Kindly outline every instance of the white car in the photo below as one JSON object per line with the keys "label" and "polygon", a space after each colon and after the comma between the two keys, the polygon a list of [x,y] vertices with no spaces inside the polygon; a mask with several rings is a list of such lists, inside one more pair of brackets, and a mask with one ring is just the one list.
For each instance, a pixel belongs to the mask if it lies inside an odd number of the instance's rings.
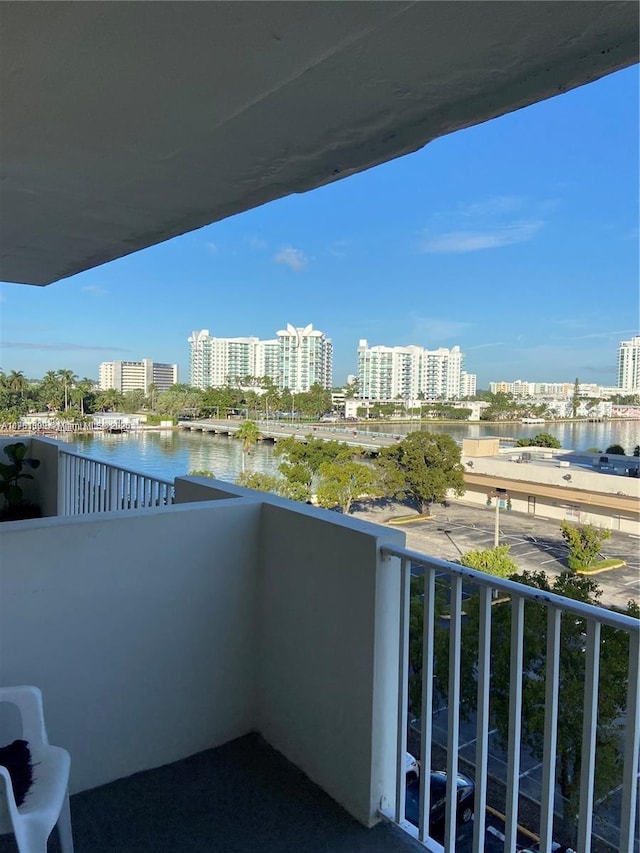
{"label": "white car", "polygon": [[407,783],[419,779],[420,771],[418,762],[410,753],[406,752],[405,755],[405,770]]}

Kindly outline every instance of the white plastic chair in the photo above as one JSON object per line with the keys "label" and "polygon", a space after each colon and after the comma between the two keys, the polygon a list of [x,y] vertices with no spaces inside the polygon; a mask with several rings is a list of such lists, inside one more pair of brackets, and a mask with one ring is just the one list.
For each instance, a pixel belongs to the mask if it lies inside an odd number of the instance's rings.
{"label": "white plastic chair", "polygon": [[13,832],[20,853],[46,853],[48,837],[57,823],[62,853],[73,853],[73,845],[69,804],[68,785],[70,766],[70,754],[62,748],[49,745],[45,726],[41,690],[32,686],[13,687],[0,687],[0,703],[7,702],[18,706],[22,720],[22,738],[28,742],[33,766],[33,783],[22,805],[17,808],[8,769],[0,765],[0,834]]}

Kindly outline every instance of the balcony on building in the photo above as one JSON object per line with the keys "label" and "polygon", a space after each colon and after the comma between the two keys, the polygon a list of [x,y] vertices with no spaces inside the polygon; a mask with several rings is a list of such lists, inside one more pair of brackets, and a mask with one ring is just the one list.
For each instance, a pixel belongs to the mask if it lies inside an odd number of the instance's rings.
{"label": "balcony on building", "polygon": [[[507,837],[518,838],[518,813],[532,786],[520,771],[521,737],[517,724],[522,700],[522,613],[536,591],[404,549],[404,533],[216,480],[188,476],[165,482],[70,452],[65,442],[25,437],[29,455],[40,460],[28,497],[43,508],[44,518],[3,523],[0,611],[0,683],[36,683],[44,692],[50,739],[72,752],[72,804],[79,850],[169,849],[181,837],[180,850],[244,850],[259,844],[272,851],[293,849],[291,837],[307,838],[294,849],[349,851],[455,850],[460,830],[451,800],[448,823],[432,832],[424,819],[420,828],[405,820],[405,752],[416,751],[423,769],[445,769],[450,778],[472,766],[476,787],[473,851],[485,850],[487,785],[496,782],[487,743],[491,661],[488,650],[478,672],[479,701],[473,764],[463,746],[458,708],[464,585],[479,586],[486,627],[479,641],[487,651],[494,591],[511,598],[514,620],[510,713],[513,718],[501,803]],[[550,619],[549,657],[558,656],[561,618],[584,619],[589,671],[598,671],[602,632],[613,626],[630,636],[627,713],[620,721],[624,766],[617,823],[604,840],[621,850],[633,851],[638,758],[638,620],[553,595],[544,597]],[[409,696],[409,584],[412,573],[425,579],[424,660],[433,660],[435,584],[446,585],[450,602],[449,709],[443,716],[434,701],[432,670],[425,664],[422,711],[416,720]],[[550,670],[544,710],[548,722],[543,767],[535,800],[540,816],[539,830],[550,842],[563,808],[555,784],[555,731],[558,719],[558,672]],[[584,679],[584,729],[579,833],[584,843],[602,835],[593,815],[594,744],[597,732],[598,681]],[[436,722],[447,731],[443,741],[435,738]],[[266,799],[247,804],[246,796]]]}

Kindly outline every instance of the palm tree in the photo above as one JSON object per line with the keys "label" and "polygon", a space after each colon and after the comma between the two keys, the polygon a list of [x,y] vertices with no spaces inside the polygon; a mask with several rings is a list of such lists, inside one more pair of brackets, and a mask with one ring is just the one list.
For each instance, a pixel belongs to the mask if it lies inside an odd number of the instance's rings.
{"label": "palm tree", "polygon": [[97,404],[101,407],[103,411],[112,411],[117,410],[123,404],[123,395],[113,388],[110,388],[103,391],[98,395]]}
{"label": "palm tree", "polygon": [[28,384],[23,372],[12,370],[8,377],[7,382],[9,389],[19,394],[21,399],[22,399],[24,391],[27,388]]}
{"label": "palm tree", "polygon": [[62,389],[60,379],[55,371],[49,370],[45,374],[38,387],[38,395],[41,405],[50,410],[57,410],[60,408]]}
{"label": "palm tree", "polygon": [[148,392],[150,411],[153,413],[155,410],[155,403],[156,397],[158,390],[156,383],[151,383],[148,387]]}
{"label": "palm tree", "polygon": [[75,395],[80,405],[80,411],[83,416],[85,413],[85,399],[93,389],[94,381],[87,377],[84,377],[78,381],[75,387]]}
{"label": "palm tree", "polygon": [[64,386],[64,410],[67,412],[69,403],[69,388],[73,387],[78,377],[71,370],[65,369],[59,369],[57,373]]}
{"label": "palm tree", "polygon": [[243,442],[242,451],[242,472],[245,472],[245,454],[250,454],[251,447],[258,441],[261,436],[261,434],[257,425],[254,421],[246,420],[241,426],[236,433],[236,437],[240,438]]}

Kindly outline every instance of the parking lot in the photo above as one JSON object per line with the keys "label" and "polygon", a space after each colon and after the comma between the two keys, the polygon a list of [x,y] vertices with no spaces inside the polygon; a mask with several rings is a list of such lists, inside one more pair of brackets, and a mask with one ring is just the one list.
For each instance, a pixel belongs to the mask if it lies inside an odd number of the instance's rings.
{"label": "parking lot", "polygon": [[[447,507],[435,507],[433,519],[410,521],[400,527],[407,534],[407,547],[444,559],[456,561],[467,551],[494,547],[495,509],[452,501]],[[499,514],[500,544],[510,545],[510,554],[521,570],[545,571],[552,579],[566,568],[567,549],[560,534],[560,522],[537,518],[530,515],[503,510]],[[638,537],[616,532],[603,544],[602,558],[619,558],[627,564],[623,567],[592,575],[602,590],[601,605],[625,608],[630,597],[640,601],[640,529]],[[406,508],[389,505],[375,510],[356,514],[369,520],[384,523],[395,517],[407,514]]]}

